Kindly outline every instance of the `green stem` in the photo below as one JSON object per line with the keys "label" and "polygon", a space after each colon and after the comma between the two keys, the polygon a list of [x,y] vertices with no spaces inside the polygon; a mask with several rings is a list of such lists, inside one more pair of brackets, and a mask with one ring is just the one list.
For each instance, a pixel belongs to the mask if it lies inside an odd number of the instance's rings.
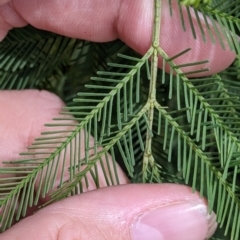
{"label": "green stem", "polygon": [[154,105],[156,101],[156,84],[157,80],[158,60],[158,52],[157,50],[159,46],[160,26],[160,20],[161,4],[161,0],[155,0],[154,7],[154,23],[153,29],[152,44],[151,48],[154,48],[151,61],[151,76],[149,93],[148,102],[150,103],[150,107],[148,111],[149,130],[147,132],[146,139],[146,143],[143,162],[143,180],[145,183],[145,178],[147,177],[145,173],[147,172],[148,164],[149,164],[149,162],[152,167],[154,163],[153,155],[152,157],[152,151],[151,147],[152,143],[152,133],[149,131],[152,129],[154,117]]}

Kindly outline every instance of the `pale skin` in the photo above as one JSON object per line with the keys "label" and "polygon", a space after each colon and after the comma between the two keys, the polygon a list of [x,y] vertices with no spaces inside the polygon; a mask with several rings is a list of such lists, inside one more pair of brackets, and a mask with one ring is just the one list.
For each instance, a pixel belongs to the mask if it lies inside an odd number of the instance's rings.
{"label": "pale skin", "polygon": [[[128,184],[128,180],[120,168],[118,169],[122,186],[110,187],[88,192],[56,203],[37,213],[22,220],[0,236],[1,240],[28,240],[33,239],[37,240],[84,239],[132,239],[130,231],[133,220],[139,215],[147,211],[158,207],[170,202],[172,203],[188,201],[206,204],[205,200],[201,199],[197,194],[192,194],[191,189],[185,186],[165,184],[149,185]],[[37,28],[55,32],[66,36],[100,42],[110,41],[119,38],[132,48],[142,54],[147,50],[151,43],[151,34],[153,14],[153,1],[147,0],[34,0],[0,0],[0,39],[4,38],[9,30],[15,27],[21,27],[30,24]],[[0,161],[16,159],[19,152],[24,151],[41,132],[45,129],[43,125],[57,115],[63,105],[62,101],[56,96],[50,93],[31,90],[18,92],[4,91],[0,93]],[[178,27],[180,19],[176,16],[170,19],[166,0],[163,0],[162,9],[164,19],[162,20],[160,41],[163,48],[170,56],[190,47],[193,49],[191,53],[182,59],[181,62],[198,61],[208,59],[209,63],[202,66],[211,69],[207,74],[212,74],[222,70],[231,64],[236,55],[227,48],[223,50],[218,43],[214,45],[209,41],[204,44],[200,38],[194,40],[189,30],[185,33]],[[203,225],[203,231],[193,239],[200,240],[210,236],[215,231],[216,223],[207,234],[207,224]],[[170,210],[169,214],[173,214]]]}

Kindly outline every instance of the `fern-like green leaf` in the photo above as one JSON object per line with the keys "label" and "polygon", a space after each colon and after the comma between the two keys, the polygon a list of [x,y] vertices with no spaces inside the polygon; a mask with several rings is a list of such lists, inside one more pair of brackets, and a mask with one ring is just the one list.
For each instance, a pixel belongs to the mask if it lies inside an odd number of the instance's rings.
{"label": "fern-like green leaf", "polygon": [[[155,16],[152,43],[147,52],[141,57],[119,41],[103,44],[99,44],[67,38],[29,28],[13,32],[1,43],[0,84],[2,89],[42,88],[51,90],[61,96],[67,104],[51,123],[46,124],[49,130],[41,134],[18,160],[5,161],[6,166],[0,168],[0,175],[7,176],[0,179],[0,226],[3,231],[26,214],[27,208],[39,204],[41,198],[50,198],[48,203],[98,187],[119,184],[118,164],[122,165],[132,182],[142,182],[153,183],[170,182],[187,184],[209,200],[209,212],[215,210],[220,228],[213,239],[223,239],[224,235],[231,239],[239,239],[240,182],[239,177],[240,155],[240,125],[239,116],[240,112],[239,89],[239,55],[229,69],[209,77],[190,78],[193,74],[209,71],[200,67],[209,60],[204,59],[200,61],[177,64],[179,58],[190,52],[190,47],[172,56],[167,55],[159,44],[161,1],[155,0]],[[184,32],[189,27],[194,38],[201,36],[203,41],[219,42],[223,49],[227,47],[239,54],[239,0],[231,1],[221,1],[213,0],[210,5],[200,4],[197,10],[184,5],[178,1],[169,1],[169,14],[179,14]],[[27,53],[22,55],[12,48]],[[160,58],[162,69],[158,69]],[[14,36],[22,35],[22,40]],[[194,66],[194,70],[185,70]],[[85,89],[81,88],[86,82]],[[35,191],[36,183],[39,187]]]}

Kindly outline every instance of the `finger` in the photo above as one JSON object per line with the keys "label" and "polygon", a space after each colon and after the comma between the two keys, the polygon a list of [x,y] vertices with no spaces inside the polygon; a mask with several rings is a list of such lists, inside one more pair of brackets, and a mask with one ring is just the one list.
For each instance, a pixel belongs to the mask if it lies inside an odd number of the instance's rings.
{"label": "finger", "polygon": [[[1,134],[0,143],[0,166],[2,166],[2,161],[18,159],[20,158],[19,153],[25,151],[28,146],[30,146],[34,139],[39,136],[41,132],[51,130],[43,126],[47,122],[51,122],[52,118],[57,116],[64,105],[62,101],[58,97],[51,93],[44,91],[26,90],[24,91],[1,91],[0,98],[0,136]],[[56,160],[53,166],[54,168],[58,164],[56,181],[53,190],[57,187],[62,177],[66,180],[69,179],[70,153],[69,147],[66,152],[66,163],[64,164],[62,159],[64,154],[60,154],[60,158]],[[107,159],[103,158],[102,160],[103,168],[99,162],[97,166],[99,179],[99,187],[103,187],[107,185],[102,168],[109,169],[105,166]],[[83,185],[83,191],[91,190],[97,188],[90,174],[87,174],[89,186]],[[77,156],[81,156],[84,160],[85,148],[84,144],[80,145],[76,144],[75,147],[78,149],[71,149],[71,151],[79,151]],[[117,170],[120,183],[127,183],[128,181],[125,175],[117,164]],[[58,144],[50,144],[49,149],[44,149],[44,151],[52,152],[52,148]],[[76,138],[81,138],[84,143],[84,133],[82,132]],[[112,169],[113,167],[111,157],[108,155],[109,164]],[[92,136],[90,139],[90,148],[94,142]],[[63,130],[70,129],[74,130],[73,127],[60,128]],[[34,154],[43,151],[42,149],[38,150],[35,150]],[[36,189],[38,188],[39,181],[37,181]],[[108,178],[110,173],[106,171]],[[44,155],[41,157],[45,158],[48,156]],[[37,157],[42,156],[38,154]],[[55,127],[54,130],[58,130]],[[63,174],[62,169],[64,169]],[[5,175],[1,177],[6,177]]]}
{"label": "finger", "polygon": [[26,149],[41,132],[45,129],[44,126],[45,122],[50,122],[52,118],[58,114],[60,110],[64,105],[62,101],[54,95],[45,91],[26,90],[22,91],[1,91],[0,98],[0,112],[1,110],[0,119],[0,130],[1,134],[0,143],[0,160],[14,159],[19,158],[19,152],[25,151]]}
{"label": "finger", "polygon": [[[190,7],[190,11],[196,37],[194,38],[186,7],[182,8],[182,16],[181,15],[178,6],[178,1],[172,1],[172,17],[170,17],[168,0],[162,0],[162,6],[163,10],[161,20],[162,25],[161,28],[160,44],[169,57],[173,57],[178,53],[189,48],[192,50],[175,59],[174,64],[178,65],[200,61],[209,60],[209,63],[189,67],[185,67],[181,69],[184,72],[196,71],[199,70],[209,68],[209,71],[188,75],[191,77],[211,75],[219,72],[230,65],[236,57],[235,53],[231,51],[225,37],[221,32],[219,25],[215,23],[218,27],[220,36],[223,41],[222,44],[210,18],[206,17],[209,26],[207,27],[202,13],[198,12],[199,19],[197,19],[194,10]],[[181,16],[183,18],[186,31],[183,31]],[[202,28],[199,27],[198,21],[201,21]],[[213,37],[215,44],[211,42]],[[169,71],[169,67],[167,66],[167,71]],[[209,31],[211,31],[212,37],[209,32]],[[204,38],[202,32],[204,33],[205,39]],[[226,55],[226,58],[221,57]]]}
{"label": "finger", "polygon": [[214,232],[217,226],[214,213],[208,216],[206,204],[203,199],[199,198],[198,194],[193,194],[189,187],[171,184],[154,185],[124,185],[101,189],[68,198],[53,204],[41,210],[34,215],[23,220],[1,235],[1,239],[6,240],[10,239],[15,240],[28,240],[32,239],[39,240],[43,239],[48,240],[77,239],[81,240],[86,239],[96,240],[111,239],[140,240],[151,239],[166,240],[170,239],[185,240],[202,240],[210,237]]}
{"label": "finger", "polygon": [[[29,23],[37,28],[48,30],[71,37],[101,42],[113,40],[119,38],[132,48],[142,54],[145,53],[151,44],[152,27],[153,19],[153,1],[145,0],[138,1],[120,0],[116,1],[108,0],[62,0],[60,4],[58,0],[36,0],[32,1],[26,0],[12,0],[11,2],[0,7],[0,14],[2,21],[0,19],[1,38],[4,38],[8,30],[14,27],[24,26]],[[202,23],[207,43],[203,41],[200,29],[197,24],[196,15],[192,13],[193,22],[195,26],[196,34],[196,39],[194,39],[190,26],[188,23],[186,9],[182,9],[186,25],[186,33],[182,29],[180,15],[177,9],[177,1],[172,1],[173,18],[169,15],[169,0],[162,0],[161,33],[161,47],[169,56],[173,56],[186,49],[191,47],[192,51],[177,60],[176,64],[186,63],[204,60],[209,60],[209,62],[196,67],[183,68],[182,71],[187,72],[202,68],[210,68],[209,72],[198,74],[200,76],[217,73],[230,65],[235,58],[235,54],[231,51],[223,38],[226,50],[223,49],[218,39],[215,39],[216,43],[212,44],[206,25],[200,15],[200,20]],[[213,25],[210,21],[209,24],[214,36],[218,35],[214,32]]]}

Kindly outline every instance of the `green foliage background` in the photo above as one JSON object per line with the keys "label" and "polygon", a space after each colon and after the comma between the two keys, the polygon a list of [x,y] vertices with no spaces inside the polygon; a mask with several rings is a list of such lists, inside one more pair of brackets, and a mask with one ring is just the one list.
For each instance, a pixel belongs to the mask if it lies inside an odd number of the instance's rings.
{"label": "green foliage background", "polygon": [[[26,214],[27,206],[38,205],[40,196],[48,195],[55,186],[56,173],[69,169],[69,179],[63,179],[63,173],[57,190],[52,195],[52,201],[80,193],[89,185],[89,176],[96,187],[100,187],[99,172],[103,172],[106,185],[118,184],[118,175],[116,171],[116,163],[120,164],[132,182],[172,182],[190,185],[209,200],[209,211],[215,210],[220,227],[212,239],[239,239],[240,221],[240,180],[239,176],[240,156],[240,102],[238,97],[240,88],[239,79],[239,40],[238,36],[240,27],[239,12],[240,0],[223,1],[215,0],[209,5],[199,5],[198,8],[203,14],[206,25],[215,18],[221,29],[214,28],[220,42],[223,36],[227,38],[228,44],[237,55],[235,62],[225,71],[209,77],[189,79],[180,70],[187,66],[203,64],[203,62],[191,62],[180,66],[175,64],[176,59],[192,49],[187,49],[171,58],[158,46],[159,20],[155,25],[153,32],[153,44],[144,56],[140,56],[119,40],[107,43],[96,43],[68,38],[29,27],[12,30],[0,45],[0,89],[45,89],[55,93],[63,99],[67,106],[61,112],[62,117],[55,118],[52,123],[46,123],[50,130],[43,133],[17,160],[8,162],[7,166],[0,169],[0,174],[14,173],[18,178],[8,177],[0,179],[0,226],[2,231],[11,226],[14,220],[19,219]],[[165,73],[165,68],[157,70],[157,59],[159,55],[163,57],[163,67],[168,63],[171,67],[170,74]],[[190,14],[190,8],[186,7],[193,35],[195,31],[191,18],[200,19],[197,10]],[[159,17],[161,1],[155,0],[155,18]],[[40,186],[36,192],[34,187],[37,178]],[[90,133],[94,138],[94,144],[90,145]],[[186,6],[178,5],[180,14]],[[208,27],[208,31],[214,42],[212,30]],[[171,0],[169,0],[169,14],[171,14]],[[85,153],[81,153],[80,146],[84,146]],[[70,159],[70,166],[66,165],[66,159]],[[202,29],[201,22],[198,20],[198,27]],[[202,31],[203,41],[206,34]],[[181,18],[184,32],[184,22]],[[199,69],[200,72],[208,69]],[[20,203],[17,209],[16,202]],[[49,150],[49,145],[54,146]]]}

